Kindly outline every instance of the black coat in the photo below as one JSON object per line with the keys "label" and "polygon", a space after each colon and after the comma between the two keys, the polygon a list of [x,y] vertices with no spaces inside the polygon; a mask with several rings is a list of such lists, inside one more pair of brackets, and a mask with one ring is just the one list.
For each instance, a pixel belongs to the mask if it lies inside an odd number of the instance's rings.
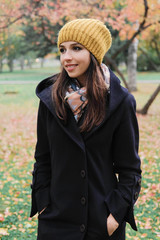
{"label": "black coat", "polygon": [[[89,132],[80,134],[78,126],[70,109],[68,107],[68,120],[66,124],[56,116],[55,110],[53,106],[51,92],[56,76],[43,80],[38,86],[36,92],[40,100],[38,116],[37,133],[38,137],[35,154],[36,161],[34,165],[32,191],[32,202],[31,217],[42,210],[45,206],[49,206],[38,218],[38,240],[83,240],[86,232],[94,236],[90,239],[105,239],[124,240],[124,236],[125,222],[129,222],[133,229],[137,231],[133,213],[133,206],[138,197],[141,183],[141,179],[140,160],[138,154],[138,145],[139,137],[137,121],[135,112],[136,104],[133,96],[124,88],[120,84],[120,80],[111,72],[110,94],[106,106],[106,117],[100,125],[95,127]],[[106,219],[110,212],[121,226],[113,233],[112,237],[108,237],[106,225]]]}

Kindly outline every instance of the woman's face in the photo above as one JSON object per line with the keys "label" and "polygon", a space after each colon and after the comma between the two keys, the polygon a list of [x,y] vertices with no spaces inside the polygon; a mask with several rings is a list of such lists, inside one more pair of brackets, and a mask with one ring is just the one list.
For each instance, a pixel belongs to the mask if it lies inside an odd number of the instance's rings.
{"label": "woman's face", "polygon": [[69,42],[64,42],[61,44],[60,45],[60,60],[62,65],[68,74],[70,78],[76,78],[84,87],[85,83],[85,75],[86,71],[88,68],[91,60],[90,56],[90,52],[84,47],[80,44],[76,42],[72,41],[67,41]]}

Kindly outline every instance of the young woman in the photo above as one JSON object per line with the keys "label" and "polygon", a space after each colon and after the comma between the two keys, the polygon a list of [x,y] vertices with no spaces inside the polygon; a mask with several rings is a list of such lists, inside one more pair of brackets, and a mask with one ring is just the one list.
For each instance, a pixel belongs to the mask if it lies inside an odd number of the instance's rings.
{"label": "young woman", "polygon": [[135,112],[136,106],[134,98],[126,89],[121,86],[118,78],[101,61],[111,45],[111,34],[103,23],[94,19],[77,19],[66,24],[60,31],[58,37],[58,47],[60,51],[60,59],[62,67],[61,73],[44,80],[38,85],[36,92],[40,100],[37,129],[37,143],[35,153],[36,161],[34,165],[32,191],[32,202],[31,217],[38,212],[38,240],[105,240],[109,239],[120,240],[125,240],[125,226],[127,221],[137,231],[133,213],[133,206],[138,197],[141,181],[140,160],[138,154],[138,126]]}

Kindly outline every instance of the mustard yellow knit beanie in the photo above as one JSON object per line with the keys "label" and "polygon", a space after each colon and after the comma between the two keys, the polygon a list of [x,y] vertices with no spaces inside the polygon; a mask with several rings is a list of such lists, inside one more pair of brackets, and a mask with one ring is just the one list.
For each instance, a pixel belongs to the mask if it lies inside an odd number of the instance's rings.
{"label": "mustard yellow knit beanie", "polygon": [[111,46],[112,38],[111,39],[111,34],[107,27],[100,21],[95,19],[77,19],[67,23],[63,26],[59,32],[57,44],[59,49],[59,45],[64,42],[69,41],[74,41],[79,43],[83,45],[86,49],[92,53],[100,64],[101,64],[104,56]]}

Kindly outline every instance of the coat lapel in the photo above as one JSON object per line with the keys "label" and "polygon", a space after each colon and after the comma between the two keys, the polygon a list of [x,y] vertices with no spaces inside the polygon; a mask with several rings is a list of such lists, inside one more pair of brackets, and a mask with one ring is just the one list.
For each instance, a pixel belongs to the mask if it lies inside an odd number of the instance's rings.
{"label": "coat lapel", "polygon": [[56,120],[59,125],[73,141],[84,151],[85,151],[85,149],[84,142],[80,133],[73,115],[70,109],[68,107],[67,112],[67,122],[68,123],[64,124],[64,121],[58,118],[57,116],[54,108],[52,99],[51,94],[52,85],[41,91],[42,92],[37,93],[37,95],[44,103],[50,111],[54,116]]}

